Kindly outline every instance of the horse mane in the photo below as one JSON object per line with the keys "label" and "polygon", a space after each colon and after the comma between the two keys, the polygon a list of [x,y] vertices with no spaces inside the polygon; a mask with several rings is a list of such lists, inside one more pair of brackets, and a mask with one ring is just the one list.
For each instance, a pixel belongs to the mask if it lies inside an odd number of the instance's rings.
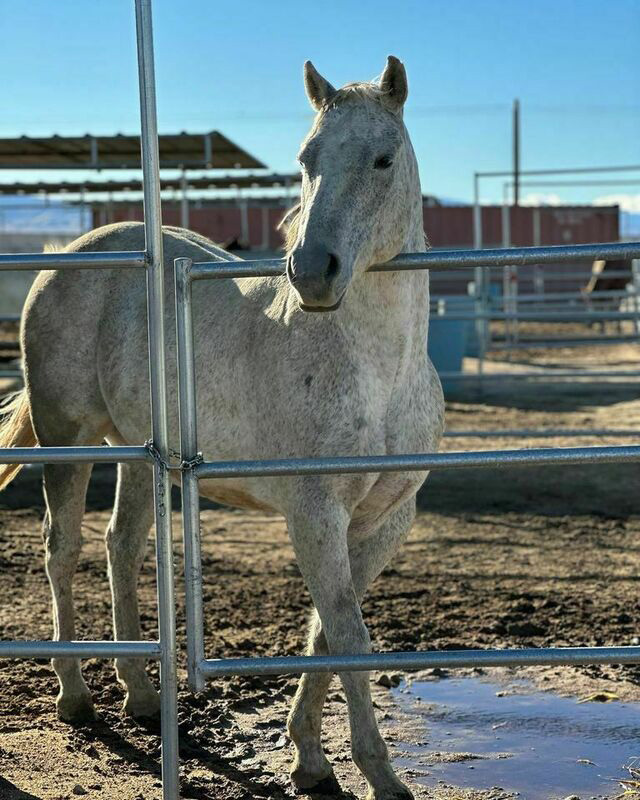
{"label": "horse mane", "polygon": [[301,202],[297,202],[293,207],[286,211],[281,220],[277,226],[277,230],[283,233],[284,240],[285,252],[288,254],[293,248],[297,240],[300,213],[301,209]]}

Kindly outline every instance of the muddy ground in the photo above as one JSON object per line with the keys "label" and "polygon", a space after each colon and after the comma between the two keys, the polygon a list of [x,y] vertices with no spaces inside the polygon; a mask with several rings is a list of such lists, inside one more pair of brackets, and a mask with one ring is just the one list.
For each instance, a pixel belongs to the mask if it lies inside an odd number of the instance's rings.
{"label": "muddy ground", "polygon": [[[433,473],[420,494],[420,512],[408,544],[373,587],[363,606],[377,650],[518,646],[631,644],[640,637],[640,465]],[[158,723],[139,724],[120,715],[123,694],[109,663],[89,659],[83,670],[96,701],[100,721],[76,729],[56,721],[54,706],[57,684],[47,661],[0,662],[0,800],[48,800],[78,797],[154,800],[160,797]],[[260,514],[212,508],[202,512],[207,653],[211,656],[296,654],[302,650],[309,603],[281,519]],[[236,678],[212,682],[201,696],[187,692],[181,671],[180,716],[183,797],[200,799],[291,798],[287,769],[291,753],[284,727],[287,705],[295,687],[293,678]],[[640,428],[640,383],[604,382],[587,387],[574,381],[557,386],[511,384],[479,393],[473,385],[449,399],[448,429],[541,428]],[[38,473],[29,470],[0,497],[0,639],[51,637],[49,592],[43,566],[40,524],[42,513]],[[103,540],[113,490],[111,469],[96,469],[84,526],[85,545],[76,581],[78,638],[111,639],[110,605]],[[528,669],[538,685],[584,695],[607,688],[622,698],[640,699],[640,666]],[[337,681],[330,694],[326,728],[327,751],[347,796],[363,797],[364,787],[350,761],[345,701]],[[391,741],[411,735],[402,711],[383,687],[374,685],[386,738]],[[142,618],[146,635],[156,637],[155,578],[152,546],[140,577]],[[637,369],[639,349],[624,346],[586,350],[586,365]],[[444,450],[540,446],[540,440],[445,439]],[[418,798],[502,798],[510,795],[497,789],[481,794],[444,787],[418,790]],[[518,354],[520,362],[530,358],[577,367],[570,352]],[[177,590],[179,638],[185,641],[181,581]],[[621,443],[614,439],[587,438],[580,444]],[[180,565],[180,531],[176,523],[176,553]],[[556,437],[548,445],[578,444]],[[498,370],[515,367],[496,363]],[[157,680],[155,664],[148,668]]]}

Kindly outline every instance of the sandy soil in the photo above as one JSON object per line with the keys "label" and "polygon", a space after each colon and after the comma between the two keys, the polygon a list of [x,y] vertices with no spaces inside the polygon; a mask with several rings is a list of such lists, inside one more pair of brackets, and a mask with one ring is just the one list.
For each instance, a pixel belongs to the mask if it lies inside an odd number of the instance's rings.
{"label": "sandy soil", "polygon": [[[502,472],[476,470],[433,474],[419,495],[421,511],[408,544],[374,586],[363,607],[376,649],[445,648],[636,643],[640,635],[638,482],[640,465],[612,466],[527,469]],[[156,800],[160,797],[158,724],[142,724],[123,718],[119,709],[123,696],[110,664],[90,659],[83,668],[101,716],[96,724],[74,729],[55,720],[56,682],[48,662],[0,662],[0,800],[49,800],[78,797]],[[206,641],[208,655],[294,654],[302,650],[308,601],[281,519],[256,513],[211,509],[203,511]],[[184,798],[292,798],[286,772],[292,751],[284,730],[285,712],[295,684],[290,678],[237,678],[212,682],[201,696],[180,692],[182,782]],[[558,387],[511,385],[478,393],[472,386],[449,402],[448,428],[597,427],[640,427],[640,384],[604,383],[590,388],[567,382]],[[43,567],[40,522],[42,512],[37,473],[28,471],[0,497],[0,639],[51,637],[48,587]],[[103,542],[112,492],[112,471],[97,469],[84,525],[85,545],[75,584],[79,638],[111,638],[110,606]],[[583,695],[607,689],[622,698],[640,699],[640,666],[527,670],[538,685]],[[325,726],[327,750],[347,796],[363,796],[364,786],[350,760],[345,701],[337,681],[330,695]],[[374,686],[386,738],[391,741],[413,735],[410,722],[385,688]],[[140,578],[143,627],[149,636],[156,636],[155,578],[151,547]],[[447,439],[446,450],[540,446],[540,440]],[[588,353],[590,364],[618,363],[632,369],[639,351],[627,346]],[[417,797],[503,799],[505,792],[477,793],[442,787],[433,793],[420,789]],[[180,641],[185,640],[182,602],[177,610]],[[549,445],[578,444],[575,440],[551,439]],[[566,364],[566,355],[556,351],[548,358]],[[176,551],[180,559],[179,529],[176,524]],[[594,438],[580,441],[590,445],[607,441]]]}

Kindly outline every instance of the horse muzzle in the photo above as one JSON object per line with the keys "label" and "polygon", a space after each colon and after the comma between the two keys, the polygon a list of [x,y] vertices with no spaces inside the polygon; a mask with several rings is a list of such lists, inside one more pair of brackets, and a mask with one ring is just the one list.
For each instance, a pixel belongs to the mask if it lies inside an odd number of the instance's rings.
{"label": "horse muzzle", "polygon": [[288,256],[286,272],[287,277],[298,298],[300,307],[303,311],[320,312],[328,312],[337,309],[340,305],[344,292],[341,279],[341,265],[337,256],[323,248],[315,247],[305,247],[294,251]]}

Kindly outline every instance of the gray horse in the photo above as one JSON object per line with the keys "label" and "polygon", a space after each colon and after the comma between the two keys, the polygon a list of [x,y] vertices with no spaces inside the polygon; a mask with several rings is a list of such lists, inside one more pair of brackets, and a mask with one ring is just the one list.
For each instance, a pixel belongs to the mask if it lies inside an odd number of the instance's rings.
{"label": "gray horse", "polygon": [[[207,282],[194,288],[194,331],[198,380],[200,444],[207,460],[224,459],[410,453],[436,451],[443,428],[443,400],[440,384],[427,355],[429,293],[427,272],[367,273],[368,267],[404,252],[425,250],[421,193],[416,159],[401,115],[408,88],[403,65],[391,56],[379,82],[350,84],[337,91],[307,62],[304,72],[307,95],[318,116],[298,155],[303,175],[301,203],[289,220],[286,277]],[[0,433],[0,446],[140,444],[150,430],[145,279],[137,270],[45,271],[37,277],[23,311],[22,334],[26,387],[12,402]],[[407,536],[415,513],[415,495],[426,474],[413,472],[358,475],[245,478],[201,482],[204,496],[234,506],[272,511],[285,515],[297,560],[315,607],[307,651],[314,654],[368,653],[371,643],[359,608],[364,593]],[[135,585],[153,518],[152,484],[147,464],[120,464],[115,507],[106,537],[116,639],[131,640],[141,636]],[[55,639],[69,640],[75,637],[72,581],[81,545],[81,526],[90,466],[52,463],[44,468],[46,565],[53,596]],[[374,715],[367,673],[340,674],[348,702],[354,758],[376,800],[412,797],[392,770]],[[322,710],[331,677],[323,674],[303,674],[288,721],[296,752],[291,777],[298,789],[326,788],[336,780],[320,743]],[[172,263],[180,255],[199,261],[231,257],[202,236],[181,229],[164,228],[167,297],[168,363],[175,364]],[[92,702],[77,660],[64,658],[52,662],[62,687],[56,703],[61,719],[72,721],[93,716]],[[127,689],[125,711],[138,716],[157,712],[158,698],[139,660],[116,659],[117,676]],[[144,232],[140,224],[122,223],[97,229],[65,248],[70,252],[143,249]],[[171,445],[178,447],[177,407],[171,402]],[[0,485],[7,483],[19,468],[7,466],[0,469]],[[169,369],[171,397],[176,398],[175,370]]]}

